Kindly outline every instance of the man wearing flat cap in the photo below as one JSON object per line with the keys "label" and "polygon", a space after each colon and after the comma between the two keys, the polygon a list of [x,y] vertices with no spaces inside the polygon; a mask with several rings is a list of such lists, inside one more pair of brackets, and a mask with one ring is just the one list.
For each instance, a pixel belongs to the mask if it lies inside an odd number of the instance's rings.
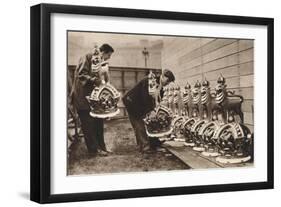
{"label": "man wearing flat cap", "polygon": [[[150,78],[146,77],[142,80],[124,95],[122,100],[127,110],[129,118],[135,133],[137,143],[139,150],[143,153],[148,153],[154,150],[159,141],[155,139],[150,139],[147,135],[145,129],[145,125],[143,119],[145,118],[146,114],[153,110],[156,106],[156,102],[155,97],[149,94],[149,79]],[[168,69],[164,69],[160,75],[156,75],[157,90],[159,91],[159,95],[162,99],[163,93],[163,87],[167,85],[175,80],[174,74]]]}

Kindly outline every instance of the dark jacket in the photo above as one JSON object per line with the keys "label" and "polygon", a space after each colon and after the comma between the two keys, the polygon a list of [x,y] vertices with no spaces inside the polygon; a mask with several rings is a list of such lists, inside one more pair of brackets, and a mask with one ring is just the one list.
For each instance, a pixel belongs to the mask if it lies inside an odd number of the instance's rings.
{"label": "dark jacket", "polygon": [[[136,118],[144,118],[147,113],[151,111],[155,108],[155,102],[154,98],[150,95],[149,96],[148,87],[148,78],[146,77],[124,95],[122,99],[125,106],[130,116],[134,116]],[[160,94],[162,98],[163,93],[162,89],[160,93]]]}
{"label": "dark jacket", "polygon": [[[95,82],[99,81],[99,77],[94,76],[97,74],[93,73],[92,74],[91,66],[91,62],[92,54],[90,53],[80,58],[79,62],[76,67],[74,74],[74,78],[71,93],[70,91],[70,96],[73,104],[76,108],[78,110],[90,110],[89,104],[85,97],[90,95],[95,86]],[[91,78],[96,77],[95,80]]]}

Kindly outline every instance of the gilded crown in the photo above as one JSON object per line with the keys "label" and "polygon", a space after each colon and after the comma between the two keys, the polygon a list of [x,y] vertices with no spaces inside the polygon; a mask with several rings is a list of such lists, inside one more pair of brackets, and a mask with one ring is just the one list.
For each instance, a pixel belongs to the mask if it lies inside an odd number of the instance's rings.
{"label": "gilded crown", "polygon": [[173,114],[171,110],[167,107],[162,105],[158,105],[154,110],[147,114],[145,119],[144,119],[146,131],[147,135],[151,137],[160,137],[165,136],[171,134],[173,130],[172,125],[172,120]]}
{"label": "gilded crown", "polygon": [[94,117],[103,118],[113,117],[119,113],[119,110],[117,105],[119,100],[120,100],[120,94],[111,84],[107,83],[107,84],[102,85],[99,87],[94,88],[94,89],[91,94],[91,95],[86,97],[90,105],[91,110],[90,115]]}

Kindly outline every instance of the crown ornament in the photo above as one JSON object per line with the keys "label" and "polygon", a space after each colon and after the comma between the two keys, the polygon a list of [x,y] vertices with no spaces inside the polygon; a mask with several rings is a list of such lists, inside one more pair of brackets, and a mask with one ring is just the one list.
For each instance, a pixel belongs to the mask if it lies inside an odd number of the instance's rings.
{"label": "crown ornament", "polygon": [[104,84],[99,87],[95,87],[91,94],[91,95],[86,97],[90,105],[91,110],[89,114],[93,117],[100,118],[108,118],[112,117],[116,115],[120,112],[117,105],[120,99],[120,93],[109,83],[105,83],[107,84]]}
{"label": "crown ornament", "polygon": [[173,130],[172,124],[173,114],[171,110],[167,107],[163,105],[160,104],[152,111],[146,115],[145,120],[144,118],[146,132],[148,136],[153,137],[161,137],[166,136],[171,134]]}
{"label": "crown ornament", "polygon": [[92,54],[91,63],[91,67],[92,73],[95,77],[99,77],[101,80],[101,84],[95,86],[93,90],[90,95],[91,96],[85,96],[88,101],[91,109],[90,114],[92,117],[101,118],[108,118],[112,117],[116,115],[120,112],[117,105],[120,99],[120,94],[113,85],[110,84],[108,79],[109,78],[105,79],[105,74],[108,78],[109,69],[109,65],[108,62],[104,61],[102,57],[102,55],[97,45],[95,45]]}
{"label": "crown ornament", "polygon": [[171,108],[170,109],[171,100],[168,98],[172,98],[174,94],[171,92],[175,91],[173,89],[172,91],[170,86],[166,86],[164,89],[164,93],[163,97],[161,101],[152,111],[148,113],[144,119],[145,127],[147,135],[151,137],[162,137],[170,135],[173,131],[173,127],[172,123],[173,119],[173,112]]}

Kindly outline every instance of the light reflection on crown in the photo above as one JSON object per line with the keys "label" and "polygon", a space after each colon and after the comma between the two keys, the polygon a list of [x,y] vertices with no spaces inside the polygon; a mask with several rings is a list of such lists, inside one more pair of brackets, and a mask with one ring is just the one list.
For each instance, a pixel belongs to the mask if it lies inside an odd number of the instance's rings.
{"label": "light reflection on crown", "polygon": [[107,83],[95,88],[92,92],[91,95],[86,97],[90,105],[91,110],[90,114],[92,117],[103,118],[107,118],[112,117],[118,114],[120,111],[118,108],[117,104],[120,99],[120,94],[111,84]]}

